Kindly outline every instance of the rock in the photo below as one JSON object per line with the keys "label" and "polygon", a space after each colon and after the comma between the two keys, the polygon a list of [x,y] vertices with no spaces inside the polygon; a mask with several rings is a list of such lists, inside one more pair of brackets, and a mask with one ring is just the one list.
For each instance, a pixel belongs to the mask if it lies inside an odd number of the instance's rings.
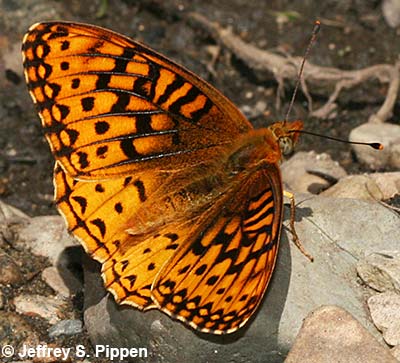
{"label": "rock", "polygon": [[397,194],[400,194],[400,172],[387,172],[385,173],[374,173],[369,175],[375,182],[383,195],[383,200],[389,199],[393,197]]}
{"label": "rock", "polygon": [[383,251],[372,253],[359,261],[357,265],[357,272],[358,274],[365,284],[374,289],[381,292],[391,290],[400,293],[400,250],[398,251]]}
{"label": "rock", "polygon": [[82,290],[82,284],[68,269],[61,266],[59,267],[50,266],[43,270],[42,275],[42,279],[58,294],[60,298],[70,298],[71,294],[75,294]]}
{"label": "rock", "polygon": [[28,248],[36,255],[47,257],[53,265],[64,265],[62,257],[67,248],[77,246],[78,242],[71,236],[67,232],[63,218],[60,216],[43,216],[31,218],[29,221],[19,232],[19,248],[24,249]]}
{"label": "rock", "polygon": [[0,199],[0,232],[3,237],[8,241],[14,241],[13,233],[14,235],[14,227],[18,228],[17,227],[26,223],[29,221],[29,217],[21,211],[11,206],[4,203]]}
{"label": "rock", "polygon": [[78,334],[82,332],[82,322],[79,320],[66,319],[68,320],[64,320],[60,321],[51,327],[48,332],[49,332],[49,337],[53,338],[62,335],[74,335]]}
{"label": "rock", "polygon": [[30,220],[29,216],[24,213],[18,209],[12,206],[5,203],[0,200],[0,212],[1,220],[2,224],[7,222],[9,224],[14,224],[19,223]]}
{"label": "rock", "polygon": [[308,193],[317,194],[331,186],[333,182],[347,175],[345,170],[327,154],[317,154],[313,151],[309,152],[298,152],[291,158],[282,164],[281,169],[284,182],[288,186],[291,191],[301,193]]}
{"label": "rock", "polygon": [[264,100],[258,100],[255,105],[254,108],[256,113],[257,111],[258,115],[262,114],[266,111],[268,106],[266,101]]}
{"label": "rock", "polygon": [[12,258],[1,249],[0,250],[0,285],[8,285],[17,286],[21,284],[25,280],[19,266],[17,264]]}
{"label": "rock", "polygon": [[393,346],[400,345],[400,295],[393,292],[385,292],[370,297],[368,300],[368,305],[372,319],[377,328],[382,331],[384,340],[390,345]]}
{"label": "rock", "polygon": [[37,316],[46,319],[50,324],[54,324],[58,322],[63,316],[62,310],[64,303],[60,300],[53,297],[48,296],[34,295],[28,295],[22,294],[14,297],[14,304],[17,312],[24,315],[31,316]]}
{"label": "rock", "polygon": [[385,20],[388,25],[393,28],[397,28],[400,24],[400,1],[398,0],[383,0],[382,3],[382,13]]}
{"label": "rock", "polygon": [[93,344],[109,344],[114,347],[129,346],[149,346],[159,361],[176,362],[185,361],[198,362],[211,361],[260,362],[281,362],[291,347],[304,318],[310,311],[322,305],[339,305],[348,311],[377,338],[381,338],[365,310],[365,290],[357,281],[355,267],[358,260],[375,251],[388,250],[398,243],[398,230],[400,230],[400,219],[389,210],[377,203],[348,199],[338,199],[308,196],[304,201],[300,196],[296,196],[298,207],[296,211],[296,229],[307,251],[313,255],[315,260],[312,264],[288,239],[285,228],[283,235],[274,276],[259,311],[247,326],[232,335],[222,336],[214,336],[196,333],[182,324],[155,310],[143,312],[127,306],[118,306],[110,296],[106,293],[99,275],[98,264],[92,261],[85,269],[85,326]]}
{"label": "rock", "polygon": [[400,361],[400,345],[397,346],[391,349],[391,352],[394,357],[399,361]]}
{"label": "rock", "polygon": [[338,181],[339,182],[320,194],[326,197],[345,198],[361,199],[368,200],[383,200],[383,194],[375,181],[368,175],[351,175],[353,176],[348,176]]}
{"label": "rock", "polygon": [[352,362],[367,363],[396,362],[396,360],[389,350],[381,345],[353,316],[343,309],[335,306],[323,306],[310,313],[305,320],[298,335],[292,349],[284,363],[301,363],[305,362],[310,363],[345,363]]}
{"label": "rock", "polygon": [[389,168],[400,169],[400,126],[398,125],[387,123],[376,123],[370,122],[357,127],[350,132],[349,139],[350,141],[373,142],[379,142],[384,145],[384,149],[379,151],[362,145],[351,145],[357,157],[357,159],[366,165],[372,170],[378,170],[386,167]]}
{"label": "rock", "polygon": [[322,192],[321,195],[328,197],[361,199],[370,200],[386,200],[391,198],[397,194],[400,194],[400,172],[388,172],[386,173],[377,173],[347,176],[339,180],[337,184]]}

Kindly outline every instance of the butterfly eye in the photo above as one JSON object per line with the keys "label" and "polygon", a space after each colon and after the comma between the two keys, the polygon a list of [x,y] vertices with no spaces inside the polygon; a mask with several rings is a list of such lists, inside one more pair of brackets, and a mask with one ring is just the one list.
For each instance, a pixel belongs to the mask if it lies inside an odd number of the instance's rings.
{"label": "butterfly eye", "polygon": [[286,156],[289,155],[291,155],[293,152],[293,143],[291,138],[286,136],[284,137],[279,138],[279,146],[282,154]]}

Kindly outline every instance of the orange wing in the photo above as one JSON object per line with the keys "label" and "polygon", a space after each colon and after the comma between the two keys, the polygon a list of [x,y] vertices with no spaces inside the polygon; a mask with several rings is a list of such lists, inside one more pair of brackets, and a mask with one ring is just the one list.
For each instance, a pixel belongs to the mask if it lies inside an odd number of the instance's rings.
{"label": "orange wing", "polygon": [[262,299],[274,269],[280,237],[282,218],[282,189],[279,170],[275,165],[265,164],[264,168],[252,173],[235,188],[233,188],[217,201],[212,209],[200,217],[199,226],[190,237],[190,243],[185,243],[169,261],[160,272],[152,286],[152,297],[158,308],[170,315],[189,324],[194,328],[208,333],[221,334],[231,333],[244,325],[255,311]]}
{"label": "orange wing", "polygon": [[175,170],[218,157],[226,144],[230,144],[238,135],[252,129],[251,125],[231,102],[214,88],[193,74],[141,44],[114,32],[94,26],[74,23],[51,22],[38,24],[31,27],[23,41],[24,66],[30,92],[37,106],[47,138],[56,159],[69,175],[83,179],[99,178],[130,174],[148,169]]}

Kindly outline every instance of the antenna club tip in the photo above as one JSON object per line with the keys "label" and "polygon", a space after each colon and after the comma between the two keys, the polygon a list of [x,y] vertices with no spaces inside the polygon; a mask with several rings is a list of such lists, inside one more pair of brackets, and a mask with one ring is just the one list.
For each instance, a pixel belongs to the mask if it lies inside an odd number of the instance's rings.
{"label": "antenna club tip", "polygon": [[319,21],[318,19],[314,21],[313,33],[313,37],[315,37],[318,32],[319,34],[320,27],[321,29],[321,24],[320,19]]}
{"label": "antenna club tip", "polygon": [[371,143],[371,147],[372,147],[377,150],[383,150],[384,148],[384,146],[380,143]]}

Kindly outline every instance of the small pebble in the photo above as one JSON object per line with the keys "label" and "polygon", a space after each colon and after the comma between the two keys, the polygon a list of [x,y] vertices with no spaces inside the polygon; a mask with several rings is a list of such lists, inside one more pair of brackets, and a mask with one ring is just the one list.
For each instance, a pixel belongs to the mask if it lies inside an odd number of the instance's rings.
{"label": "small pebble", "polygon": [[5,285],[10,285],[14,286],[19,285],[23,282],[23,275],[20,270],[19,266],[14,262],[12,258],[3,251],[0,250],[0,284]]}
{"label": "small pebble", "polygon": [[50,324],[54,324],[58,322],[63,315],[62,312],[63,305],[64,305],[62,301],[53,297],[49,296],[33,295],[22,294],[14,297],[14,304],[18,313],[29,316],[38,316],[47,320]]}
{"label": "small pebble", "polygon": [[48,330],[50,338],[51,337],[56,337],[62,335],[74,335],[78,334],[82,332],[82,323],[80,320],[66,319],[68,320],[63,320],[59,322],[54,325]]}
{"label": "small pebble", "polygon": [[314,363],[343,362],[353,362],[374,363],[379,362],[392,363],[396,363],[396,359],[391,354],[390,350],[379,343],[353,316],[343,309],[336,306],[322,306],[311,313],[306,318],[293,346],[284,363],[297,363],[310,362]]}
{"label": "small pebble", "polygon": [[368,122],[355,128],[350,132],[349,139],[350,141],[367,142],[379,142],[384,146],[383,150],[376,150],[370,147],[362,145],[351,145],[356,155],[357,159],[372,170],[378,170],[386,167],[398,169],[400,168],[400,150],[399,146],[400,140],[400,126],[395,124],[385,123],[380,123]]}
{"label": "small pebble", "polygon": [[378,251],[380,252],[375,252],[368,255],[359,261],[356,268],[358,274],[365,284],[377,291],[383,292],[386,291],[394,291],[400,294],[400,251]]}
{"label": "small pebble", "polygon": [[400,24],[400,1],[398,0],[383,0],[382,3],[382,14],[387,24],[392,28],[397,28]]}

